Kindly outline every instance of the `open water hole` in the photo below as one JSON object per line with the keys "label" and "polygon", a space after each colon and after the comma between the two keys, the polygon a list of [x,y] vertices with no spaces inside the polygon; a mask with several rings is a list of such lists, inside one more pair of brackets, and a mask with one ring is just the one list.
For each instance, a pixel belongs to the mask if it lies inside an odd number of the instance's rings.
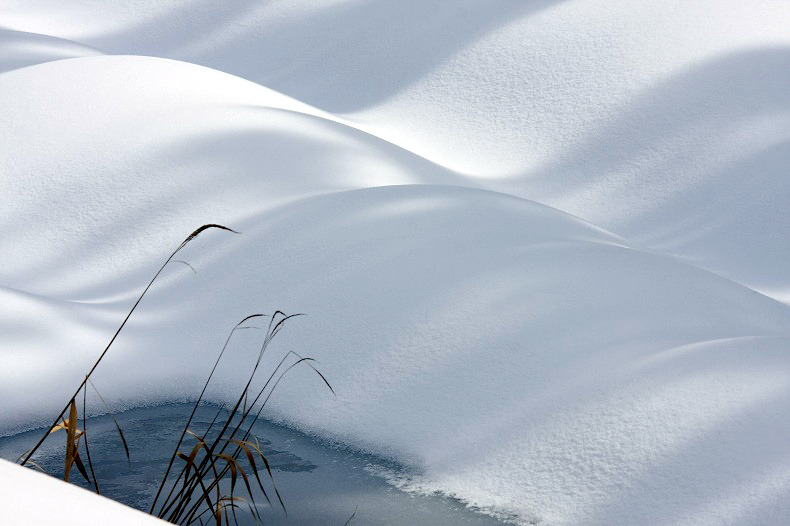
{"label": "open water hole", "polygon": [[[271,501],[269,505],[258,489],[255,494],[256,507],[265,525],[343,525],[354,515],[348,526],[371,525],[458,525],[481,526],[506,524],[495,518],[472,510],[457,500],[440,495],[417,495],[394,488],[377,472],[402,473],[403,468],[377,457],[327,445],[297,431],[260,419],[253,430],[272,469],[274,480],[287,508],[287,516],[277,501],[263,463],[256,457],[259,474]],[[187,403],[133,409],[115,415],[126,435],[132,463],[127,462],[122,445],[110,416],[90,417],[87,422],[89,445],[96,475],[103,495],[147,512],[192,406]],[[65,431],[61,430],[51,436],[34,456],[35,461],[51,475],[62,477],[65,452]],[[0,439],[0,457],[13,461],[36,442],[43,430],[34,430]],[[201,435],[217,413],[217,408],[209,405],[200,407],[190,428]],[[240,525],[256,524],[244,502],[236,513]],[[180,450],[188,455],[196,440],[188,435]],[[73,483],[89,487],[74,467],[70,478]],[[243,453],[240,460],[252,483],[256,483]],[[244,484],[239,475],[235,495],[245,495]],[[175,466],[180,469],[184,462],[177,459]],[[225,494],[229,489],[229,482],[223,488]]]}

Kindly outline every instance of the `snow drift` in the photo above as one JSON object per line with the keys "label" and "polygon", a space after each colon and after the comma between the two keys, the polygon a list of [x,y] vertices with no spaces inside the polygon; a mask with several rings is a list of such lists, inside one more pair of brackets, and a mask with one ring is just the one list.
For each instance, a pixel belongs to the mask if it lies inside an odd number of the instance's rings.
{"label": "snow drift", "polygon": [[[415,491],[441,491],[525,524],[776,524],[790,519],[790,453],[785,438],[790,430],[790,318],[788,273],[786,146],[790,136],[787,6],[781,2],[716,10],[716,4],[657,3],[606,9],[600,1],[558,2],[255,3],[211,7],[198,2],[154,2],[136,11],[111,3],[72,6],[46,1],[4,8],[0,84],[0,356],[0,432],[8,433],[47,422],[78,381],[152,272],[185,235],[206,221],[227,224],[242,235],[205,234],[182,255],[198,272],[177,264],[167,270],[94,379],[117,408],[192,397],[229,329],[246,314],[277,309],[308,313],[281,333],[275,352],[293,349],[318,358],[339,395],[331,399],[305,370],[292,376],[273,399],[272,416],[310,433],[395,459],[412,469],[392,482]],[[214,398],[226,396],[255,345],[256,330],[233,339],[238,361],[222,370]]]}

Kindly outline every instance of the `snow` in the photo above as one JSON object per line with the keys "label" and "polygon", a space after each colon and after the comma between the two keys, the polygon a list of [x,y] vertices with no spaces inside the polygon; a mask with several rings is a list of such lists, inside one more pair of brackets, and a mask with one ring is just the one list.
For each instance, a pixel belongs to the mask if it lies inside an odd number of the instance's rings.
{"label": "snow", "polygon": [[4,504],[0,510],[0,520],[4,524],[19,526],[34,526],[53,523],[53,517],[57,517],[57,522],[66,526],[107,524],[107,519],[112,518],[112,524],[120,526],[129,525],[163,525],[168,523],[122,505],[111,500],[88,492],[76,486],[61,483],[55,479],[35,471],[17,466],[0,458],[0,490]]}
{"label": "snow", "polygon": [[[40,2],[4,2],[0,32],[0,350],[0,433],[6,434],[50,421],[161,261],[191,230],[208,221],[226,224],[243,234],[205,233],[182,254],[198,274],[179,264],[167,270],[94,377],[105,398],[118,408],[190,398],[233,324],[252,312],[306,312],[280,333],[275,352],[295,350],[315,357],[339,394],[335,400],[304,370],[280,385],[269,415],[312,434],[396,459],[415,473],[392,482],[413,491],[443,491],[489,511],[543,524],[778,524],[790,521],[790,453],[785,438],[790,430],[790,293],[788,187],[790,7],[781,1],[726,6],[714,1],[621,3],[583,0],[529,2],[178,2]],[[260,333],[248,330],[233,341],[239,361],[227,364],[213,397],[227,398]]]}
{"label": "snow", "polygon": [[43,35],[0,29],[0,73],[40,63],[67,58],[86,56],[100,55],[102,53],[90,47],[63,39]]}

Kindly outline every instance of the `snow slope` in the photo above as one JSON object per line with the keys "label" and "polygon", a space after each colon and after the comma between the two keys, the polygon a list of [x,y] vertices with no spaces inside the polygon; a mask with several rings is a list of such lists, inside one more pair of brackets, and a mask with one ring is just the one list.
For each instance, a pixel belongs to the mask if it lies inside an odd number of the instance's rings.
{"label": "snow slope", "polygon": [[764,228],[765,220],[788,225],[785,169],[790,138],[788,4],[783,0],[767,0],[756,7],[747,3],[669,0],[612,3],[607,0],[489,0],[372,2],[364,0],[236,1],[219,4],[205,0],[143,0],[132,5],[115,0],[87,0],[75,4],[46,0],[7,1],[0,8],[0,25],[13,30],[38,33],[79,42],[113,54],[155,55],[200,64],[248,79],[328,111],[345,114],[390,141],[442,165],[479,178],[486,187],[547,203],[632,239],[679,256],[785,301],[790,297],[790,270],[782,263],[790,254],[778,231]]}
{"label": "snow slope", "polygon": [[[49,421],[163,258],[196,226],[208,222],[227,224],[243,234],[206,233],[182,254],[198,274],[179,264],[167,270],[94,378],[106,398],[119,408],[191,397],[231,326],[251,312],[307,312],[282,332],[275,351],[297,350],[318,358],[339,395],[332,399],[306,370],[293,375],[273,400],[272,415],[308,432],[396,459],[414,471],[392,482],[415,491],[442,491],[525,524],[779,524],[789,521],[790,451],[787,446],[790,369],[788,194],[790,8],[782,1],[717,9],[717,2],[650,2],[618,5],[588,0],[529,2],[142,2],[132,7],[120,2],[45,2],[4,2],[0,14],[0,135],[0,356],[0,432],[9,433]],[[259,332],[246,331],[233,341],[240,360],[222,371],[213,398],[228,397]]]}
{"label": "snow slope", "polygon": [[102,52],[88,46],[74,42],[45,35],[0,29],[0,73],[40,63],[68,58],[98,55]]}
{"label": "snow slope", "polygon": [[[0,520],[4,524],[12,524],[16,526],[32,526],[51,523],[56,516],[59,524],[75,525],[79,524],[95,526],[105,525],[111,516],[114,525],[163,525],[168,523],[122,505],[103,497],[94,495],[75,486],[63,484],[54,479],[31,470],[19,467],[0,459],[0,490],[6,503],[13,503],[13,507],[7,505],[0,508]],[[20,510],[24,510],[24,516],[17,515]]]}

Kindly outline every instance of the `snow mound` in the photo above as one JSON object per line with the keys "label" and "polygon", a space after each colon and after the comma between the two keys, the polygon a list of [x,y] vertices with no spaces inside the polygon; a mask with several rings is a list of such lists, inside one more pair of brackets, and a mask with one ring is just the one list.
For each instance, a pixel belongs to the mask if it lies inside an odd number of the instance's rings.
{"label": "snow mound", "polygon": [[[155,403],[193,396],[230,327],[248,313],[278,309],[309,314],[280,335],[272,361],[290,348],[316,357],[339,394],[334,400],[307,370],[294,374],[273,399],[272,415],[309,432],[399,460],[415,471],[403,486],[422,491],[446,491],[480,507],[553,524],[659,523],[672,512],[684,521],[701,506],[755,518],[755,524],[790,513],[777,496],[786,489],[779,476],[790,469],[784,454],[782,407],[790,401],[787,345],[790,341],[790,309],[739,285],[667,257],[630,248],[621,239],[556,210],[503,194],[446,186],[408,185],[332,193],[293,201],[233,224],[243,235],[206,235],[183,255],[199,274],[179,265],[171,268],[94,379],[117,406]],[[7,290],[3,293],[2,333],[18,335],[2,342],[4,356],[20,356],[3,372],[1,396],[16,411],[4,414],[0,426],[7,430],[46,420],[62,400],[64,390],[89,364],[129,301],[58,302]],[[235,342],[232,361],[221,371],[215,398],[229,397],[255,348],[255,330]],[[762,447],[734,465],[728,458],[745,456],[757,439]],[[734,499],[718,502],[724,480]],[[161,236],[178,240],[176,231],[159,231]],[[34,398],[26,388],[33,380],[38,390]],[[764,474],[765,465],[781,473]]]}
{"label": "snow mound", "polygon": [[[0,170],[7,176],[0,179],[0,193],[6,198],[0,216],[9,233],[0,239],[4,282],[27,291],[76,299],[85,291],[75,286],[107,279],[167,252],[173,241],[162,236],[162,228],[181,234],[192,230],[196,222],[233,222],[282,202],[324,192],[394,184],[427,183],[453,184],[462,180],[441,167],[325,113],[259,85],[207,68],[159,58],[107,56],[65,60],[30,67],[0,75],[0,92],[25,95],[0,99],[0,109],[6,125],[0,128]],[[102,243],[124,242],[130,256],[101,257],[106,251],[98,246],[81,273],[73,273],[66,262],[96,240],[98,229],[114,230]],[[48,272],[29,272],[34,267]]]}
{"label": "snow mound", "polygon": [[617,6],[616,10],[605,0],[543,0],[530,2],[413,0],[385,5],[352,0],[275,2],[236,2],[222,6],[203,0],[140,1],[132,8],[123,2],[91,0],[77,5],[49,0],[9,2],[3,11],[5,28],[64,38],[113,53],[159,56],[200,64],[253,81],[354,121],[355,126],[473,179],[473,185],[525,197],[564,210],[638,242],[678,256],[786,302],[790,300],[789,249],[777,229],[763,227],[766,221],[789,224],[786,202],[790,196],[784,173],[790,131],[788,63],[790,8],[783,0],[762,2],[759,10],[745,3],[722,9],[719,1],[652,1]]}

